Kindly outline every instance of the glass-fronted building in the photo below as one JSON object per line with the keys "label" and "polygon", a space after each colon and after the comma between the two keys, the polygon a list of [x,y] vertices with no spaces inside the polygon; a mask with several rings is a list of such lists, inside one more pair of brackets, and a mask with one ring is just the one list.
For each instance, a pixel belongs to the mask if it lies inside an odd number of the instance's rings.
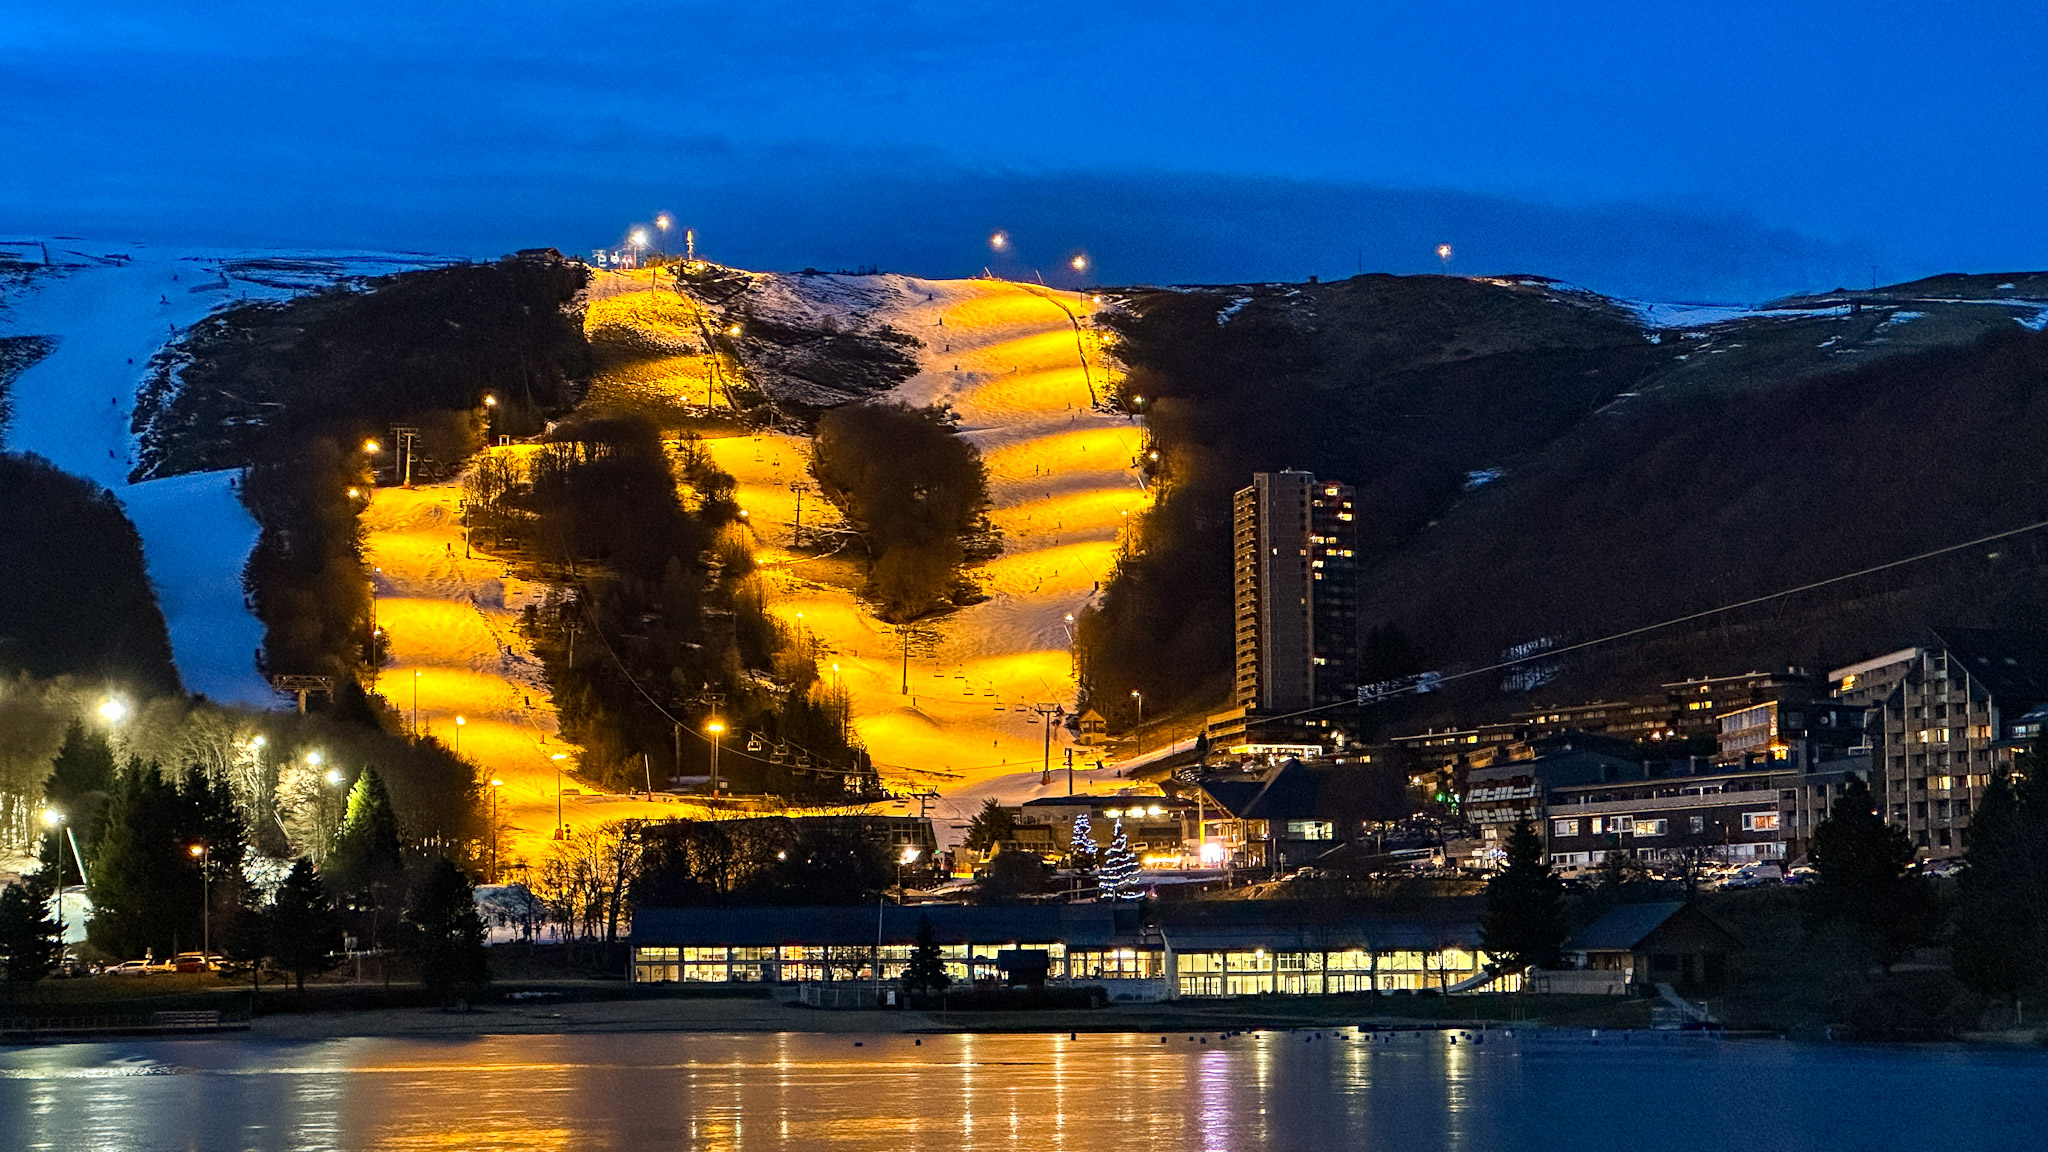
{"label": "glass-fronted building", "polygon": [[929,917],[945,969],[961,987],[1000,982],[1008,966],[1004,953],[1045,952],[1047,979],[1054,984],[1101,985],[1119,999],[1435,991],[1514,991],[1518,975],[1488,980],[1475,916],[1461,914],[1430,916],[1343,912],[1325,917],[1301,908],[1247,901],[1160,911],[1145,923],[1135,907],[1092,903],[1004,908],[937,905],[898,907],[642,909],[634,916],[631,978],[638,983],[708,984],[746,982],[781,984],[896,981],[908,963],[920,920]]}

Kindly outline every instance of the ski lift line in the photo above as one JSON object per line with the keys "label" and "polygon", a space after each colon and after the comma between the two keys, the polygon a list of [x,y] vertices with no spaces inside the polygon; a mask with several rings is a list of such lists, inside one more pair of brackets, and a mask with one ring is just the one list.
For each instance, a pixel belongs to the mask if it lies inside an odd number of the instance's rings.
{"label": "ski lift line", "polygon": [[[1592,639],[1465,671],[1443,675],[1432,683],[1439,684],[1500,671],[1533,661],[1547,659],[1814,590],[1850,580],[2048,528],[2048,519],[1812,582]],[[1358,704],[1356,700],[1346,700],[1268,718],[1274,722]],[[1416,693],[1416,686],[1410,686],[1389,693],[1381,699]]]}

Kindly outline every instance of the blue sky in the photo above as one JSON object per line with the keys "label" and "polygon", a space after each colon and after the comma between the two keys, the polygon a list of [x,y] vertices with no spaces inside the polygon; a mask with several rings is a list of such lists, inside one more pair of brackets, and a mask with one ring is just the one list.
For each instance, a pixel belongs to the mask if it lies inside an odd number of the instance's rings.
{"label": "blue sky", "polygon": [[2013,3],[1432,4],[1139,2],[1065,7],[1011,3],[634,3],[435,0],[274,3],[105,0],[86,7],[0,0],[0,230],[232,244],[380,246],[483,255],[534,244],[586,250],[665,209],[696,228],[712,257],[754,267],[882,267],[938,275],[978,271],[994,227],[1018,238],[1018,267],[1056,269],[1070,251],[1089,251],[1101,282],[1245,280],[1435,270],[1435,244],[1454,243],[1458,272],[1541,272],[1617,293],[1739,300],[1880,278],[2048,266],[2047,6]]}

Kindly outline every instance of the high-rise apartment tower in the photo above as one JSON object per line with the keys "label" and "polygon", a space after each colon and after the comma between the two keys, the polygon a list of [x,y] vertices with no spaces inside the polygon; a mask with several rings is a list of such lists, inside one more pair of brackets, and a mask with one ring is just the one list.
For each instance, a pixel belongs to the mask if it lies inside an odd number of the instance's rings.
{"label": "high-rise apartment tower", "polygon": [[1306,472],[1256,473],[1252,484],[1234,494],[1235,702],[1265,713],[1284,712],[1349,698],[1357,689],[1358,633],[1356,610],[1356,523],[1350,486],[1318,479]]}

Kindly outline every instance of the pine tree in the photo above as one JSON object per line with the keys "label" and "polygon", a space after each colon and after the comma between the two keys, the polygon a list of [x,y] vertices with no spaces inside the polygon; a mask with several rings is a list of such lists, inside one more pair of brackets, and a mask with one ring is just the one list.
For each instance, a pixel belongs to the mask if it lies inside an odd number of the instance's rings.
{"label": "pine tree", "polygon": [[333,893],[351,909],[355,931],[381,947],[397,923],[397,913],[405,889],[404,866],[396,819],[385,787],[374,769],[365,769],[350,790],[344,817],[323,870]]}
{"label": "pine tree", "polygon": [[1076,871],[1084,871],[1093,867],[1098,849],[1093,838],[1088,814],[1084,811],[1078,814],[1073,823],[1070,838],[1067,866]]}
{"label": "pine tree", "polygon": [[1138,860],[1130,848],[1120,818],[1115,822],[1113,838],[1103,857],[1097,872],[1098,890],[1102,899],[1134,899],[1138,897],[1137,886]]}
{"label": "pine tree", "polygon": [[293,973],[297,990],[303,991],[305,976],[328,968],[341,943],[341,928],[325,886],[310,860],[301,856],[278,891],[276,902],[268,914],[268,954],[279,966]]}
{"label": "pine tree", "polygon": [[1489,881],[1481,926],[1484,950],[1509,972],[1555,964],[1567,935],[1562,886],[1549,868],[1542,840],[1530,822],[1524,818],[1509,834],[1504,868]]}
{"label": "pine tree", "polygon": [[1013,816],[994,797],[985,799],[984,804],[970,822],[964,841],[966,847],[983,852],[1014,836],[1015,824]]}
{"label": "pine tree", "polygon": [[904,989],[912,992],[944,990],[952,980],[945,970],[929,916],[921,914],[914,940],[914,947],[902,977]]}
{"label": "pine tree", "polygon": [[1972,816],[1963,870],[1957,881],[1958,896],[1952,952],[1956,977],[1972,990],[2020,1005],[2026,995],[2048,986],[2048,788],[2039,769],[2048,767],[2043,745],[2038,743],[2022,762],[2023,775],[2015,777],[2001,771],[1995,775]]}
{"label": "pine tree", "polygon": [[422,981],[428,988],[443,993],[481,988],[489,983],[483,924],[476,908],[472,881],[445,857],[436,860],[412,892],[405,913],[407,926],[406,949],[415,961]]}
{"label": "pine tree", "polygon": [[0,969],[10,990],[32,985],[55,969],[60,955],[59,924],[49,915],[49,900],[55,889],[54,879],[39,870],[0,890]]}
{"label": "pine tree", "polygon": [[87,937],[98,950],[115,957],[170,956],[176,943],[199,941],[199,865],[186,851],[186,831],[178,795],[163,779],[157,764],[132,760],[109,795],[102,832],[91,859],[87,889],[94,910]]}
{"label": "pine tree", "polygon": [[1809,855],[1819,879],[1813,895],[1820,912],[1845,924],[1875,961],[1886,971],[1931,936],[1938,913],[1937,899],[1927,880],[1911,871],[1915,851],[1904,830],[1886,822],[1876,811],[1866,783],[1852,777],[1827,818],[1816,827]]}
{"label": "pine tree", "polygon": [[115,756],[105,734],[74,718],[68,729],[62,746],[44,784],[47,806],[65,815],[82,846],[89,850],[95,845],[102,821],[106,800],[116,781]]}

